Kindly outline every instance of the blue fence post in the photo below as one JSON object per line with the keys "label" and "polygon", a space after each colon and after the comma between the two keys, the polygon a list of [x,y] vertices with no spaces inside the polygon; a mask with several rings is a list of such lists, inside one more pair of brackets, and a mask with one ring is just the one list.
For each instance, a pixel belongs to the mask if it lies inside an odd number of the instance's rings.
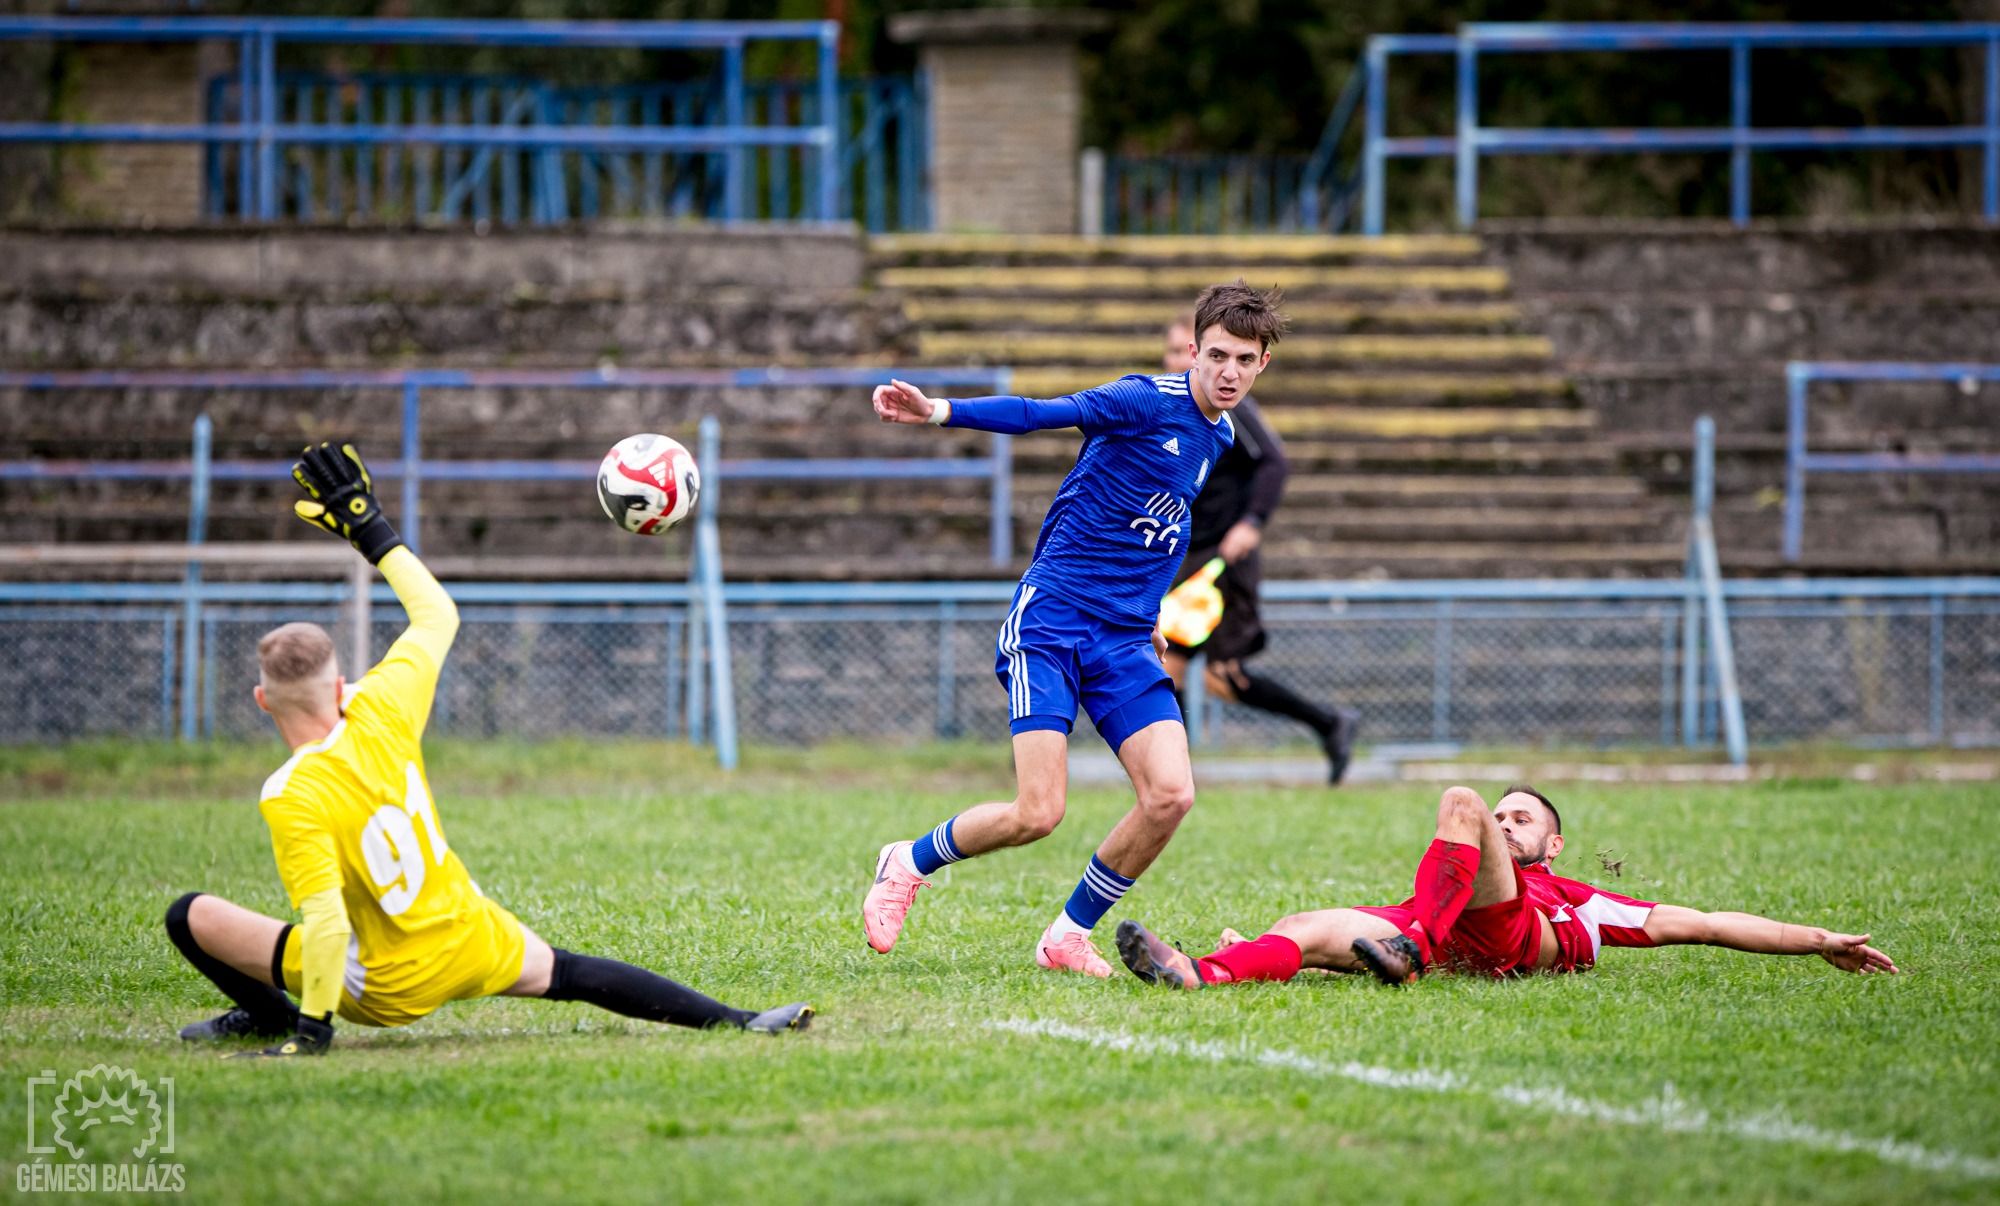
{"label": "blue fence post", "polygon": [[956,713],[956,676],[955,657],[957,606],[955,600],[945,599],[939,603],[939,620],[936,735],[940,740],[957,736]]}
{"label": "blue fence post", "polygon": [[1750,172],[1750,147],[1747,139],[1751,109],[1750,48],[1747,42],[1739,40],[1731,44],[1731,109],[1734,140],[1731,153],[1731,220],[1738,228],[1747,226],[1749,220],[1751,187]]}
{"label": "blue fence post", "polygon": [[237,169],[238,191],[236,214],[239,221],[249,221],[256,212],[255,178],[253,166],[256,147],[253,101],[255,81],[256,39],[247,35],[238,40],[237,120],[240,132]]}
{"label": "blue fence post", "polygon": [[1792,363],[1787,365],[1787,429],[1782,554],[1786,561],[1796,562],[1801,558],[1804,501],[1807,394],[1810,376],[1804,364]]}
{"label": "blue fence post", "polygon": [[1929,665],[1930,677],[1929,724],[1932,744],[1941,746],[1947,743],[1945,709],[1946,694],[1945,623],[1945,600],[1942,594],[1933,594],[1930,599]]}
{"label": "blue fence post", "polygon": [[278,218],[278,173],[275,128],[277,121],[277,98],[275,74],[275,33],[266,27],[257,35],[258,141],[258,213],[261,220],[268,222]]}
{"label": "blue fence post", "polygon": [[420,435],[421,407],[421,387],[416,380],[405,380],[403,387],[402,410],[402,513],[399,517],[399,527],[412,553],[420,553],[420,523],[421,452]]}
{"label": "blue fence post", "polygon": [[1457,90],[1456,173],[1455,183],[1459,226],[1469,228],[1476,224],[1478,209],[1478,111],[1477,46],[1470,34],[1461,32],[1457,50]]}
{"label": "blue fence post", "polygon": [[[996,567],[1005,567],[1012,561],[1012,481],[1011,436],[996,432],[993,436],[989,529],[989,552],[991,563]],[[1002,388],[1002,394],[1011,389],[1011,384]]]}
{"label": "blue fence post", "polygon": [[1438,601],[1433,629],[1433,699],[1432,740],[1440,742],[1449,741],[1452,686],[1453,600],[1446,598]]}
{"label": "blue fence post", "polygon": [[715,741],[719,763],[724,771],[737,769],[738,755],[733,678],[717,519],[717,487],[720,478],[719,425],[713,416],[705,416],[699,427],[699,463],[703,466],[704,488],[701,494],[696,538],[699,547],[704,608],[708,631]]}
{"label": "blue fence post", "polygon": [[[185,571],[182,607],[181,700],[181,740],[192,743],[196,738],[200,704],[202,567],[199,560],[189,560]],[[191,486],[188,537],[190,548],[197,548],[204,543],[210,490],[212,449],[212,424],[207,414],[196,417],[193,429]]]}
{"label": "blue fence post", "polygon": [[1700,572],[1707,623],[1708,653],[1716,689],[1714,701],[1731,764],[1741,766],[1747,762],[1747,738],[1724,596],[1712,517],[1714,490],[1714,426],[1712,418],[1703,414],[1695,423],[1695,498],[1690,550]]}
{"label": "blue fence post", "polygon": [[1205,729],[1205,683],[1206,659],[1203,653],[1196,651],[1188,659],[1181,690],[1181,704],[1188,743],[1191,749],[1203,748],[1207,744]]}
{"label": "blue fence post", "polygon": [[1365,51],[1366,74],[1364,109],[1364,138],[1362,156],[1363,217],[1362,234],[1377,237],[1383,233],[1385,188],[1384,173],[1385,166],[1386,92],[1388,54],[1378,35],[1370,36]]}
{"label": "blue fence post", "polygon": [[175,618],[171,611],[162,617],[162,648],[160,690],[160,735],[162,739],[172,738],[174,730],[173,708],[175,676]]}
{"label": "blue fence post", "polygon": [[1681,724],[1682,744],[1688,748],[1695,748],[1700,742],[1701,655],[1700,646],[1701,598],[1698,587],[1697,569],[1692,548],[1692,527],[1691,523],[1689,552],[1684,564],[1684,594],[1681,605]]}
{"label": "blue fence post", "polygon": [[838,218],[838,199],[841,180],[841,137],[843,110],[838,93],[838,49],[840,33],[839,22],[822,22],[819,52],[818,79],[821,131],[819,190],[819,219],[828,223]]}
{"label": "blue fence post", "polygon": [[1986,44],[1985,67],[1983,216],[1988,223],[2000,222],[2000,33],[1989,37]]}
{"label": "blue fence post", "polygon": [[[738,40],[726,46],[723,53],[723,79],[724,123],[733,128],[741,128],[745,123],[744,74],[744,46]],[[725,152],[725,169],[723,215],[725,221],[735,222],[745,218],[747,187],[745,155],[741,146],[733,141]]]}

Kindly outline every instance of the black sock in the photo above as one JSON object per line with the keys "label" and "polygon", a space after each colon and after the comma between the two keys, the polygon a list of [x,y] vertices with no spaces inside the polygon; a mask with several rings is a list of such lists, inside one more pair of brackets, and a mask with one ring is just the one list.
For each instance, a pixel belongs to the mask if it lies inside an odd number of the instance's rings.
{"label": "black sock", "polygon": [[249,1015],[261,1033],[274,1037],[293,1034],[297,1028],[299,1012],[282,990],[260,982],[209,954],[200,947],[193,936],[188,918],[192,902],[203,893],[188,893],[172,904],[167,912],[165,924],[170,939],[187,961]]}
{"label": "black sock", "polygon": [[614,960],[577,954],[556,948],[549,989],[543,994],[545,999],[561,1001],[583,1001],[624,1016],[694,1028],[741,1026],[756,1015],[753,1011],[734,1009],[690,988],[639,967]]}
{"label": "black sock", "polygon": [[1323,737],[1332,730],[1336,722],[1333,713],[1310,702],[1278,682],[1240,669],[1236,684],[1237,701],[1251,707],[1296,719],[1312,728]]}

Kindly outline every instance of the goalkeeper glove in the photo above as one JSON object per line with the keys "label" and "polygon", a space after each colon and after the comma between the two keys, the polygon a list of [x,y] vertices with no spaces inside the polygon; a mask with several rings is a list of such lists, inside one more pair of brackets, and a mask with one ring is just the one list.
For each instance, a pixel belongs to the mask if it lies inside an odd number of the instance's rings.
{"label": "goalkeeper glove", "polygon": [[387,521],[373,493],[369,472],[351,443],[336,447],[326,442],[306,448],[300,461],[293,466],[293,477],[310,498],[294,503],[295,512],[302,520],[325,529],[349,541],[369,562],[378,564],[389,551],[405,543]]}
{"label": "goalkeeper glove", "polygon": [[252,1052],[240,1052],[224,1058],[287,1058],[312,1055],[324,1055],[333,1040],[332,1012],[321,1019],[302,1014],[298,1021],[297,1033],[281,1045]]}

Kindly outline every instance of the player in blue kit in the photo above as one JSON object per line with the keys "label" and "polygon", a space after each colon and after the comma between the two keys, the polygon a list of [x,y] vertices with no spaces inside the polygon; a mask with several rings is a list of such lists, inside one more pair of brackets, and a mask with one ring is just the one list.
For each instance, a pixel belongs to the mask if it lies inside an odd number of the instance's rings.
{"label": "player in blue kit", "polygon": [[1239,282],[1206,289],[1196,304],[1196,363],[1183,375],[1133,376],[1062,398],[1040,401],[1013,396],[937,401],[901,381],[875,389],[873,407],[884,422],[939,425],[1015,434],[1076,426],[1086,441],[1051,506],[997,639],[996,673],[1008,694],[1017,783],[1015,800],[978,804],[913,841],[892,842],[881,850],[862,914],[870,946],[880,953],[892,950],[918,890],[939,867],[997,849],[1034,842],[1054,830],[1065,810],[1068,738],[1080,703],[1129,774],[1138,800],[1094,854],[1069,900],[1035,945],[1038,964],[1107,978],[1112,972],[1089,938],[1094,927],[1163,850],[1195,799],[1189,753],[1178,700],[1160,659],[1165,646],[1157,626],[1161,602],[1186,551],[1191,504],[1235,435],[1228,412],[1248,394],[1285,325],[1274,296]]}

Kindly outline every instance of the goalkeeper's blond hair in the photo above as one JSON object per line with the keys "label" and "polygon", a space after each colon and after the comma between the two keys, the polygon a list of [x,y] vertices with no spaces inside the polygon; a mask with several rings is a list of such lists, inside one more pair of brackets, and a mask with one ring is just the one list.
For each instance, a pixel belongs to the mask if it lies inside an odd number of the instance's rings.
{"label": "goalkeeper's blond hair", "polygon": [[273,711],[323,706],[324,699],[339,671],[333,640],[321,626],[304,622],[293,622],[281,626],[264,635],[259,641],[257,651],[261,683],[266,700]]}

